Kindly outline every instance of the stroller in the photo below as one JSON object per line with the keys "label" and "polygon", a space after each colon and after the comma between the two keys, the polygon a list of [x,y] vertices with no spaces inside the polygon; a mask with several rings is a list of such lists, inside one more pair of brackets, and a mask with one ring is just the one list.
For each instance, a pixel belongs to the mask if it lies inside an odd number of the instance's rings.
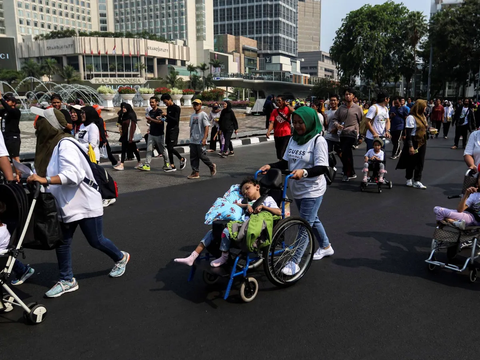
{"label": "stroller", "polygon": [[368,186],[376,186],[377,188],[378,193],[382,193],[382,186],[386,186],[387,188],[392,189],[393,187],[393,182],[388,180],[385,178],[383,178],[383,182],[379,181],[379,168],[378,164],[381,162],[377,161],[370,165],[372,166],[370,167],[368,173],[367,182],[363,182],[363,180],[360,184],[360,189],[363,193],[364,192],[366,191]]}
{"label": "stroller", "polygon": [[[219,246],[222,232],[229,221],[224,220],[213,221],[212,230],[215,240],[205,249],[209,252],[205,256],[197,258],[191,270],[188,281],[192,281],[197,269],[203,270],[203,281],[209,285],[214,284],[221,278],[229,279],[223,300],[228,298],[235,280],[239,278],[241,283],[240,288],[241,299],[245,302],[252,302],[258,293],[259,286],[258,282],[254,277],[249,275],[252,270],[258,268],[263,264],[264,271],[269,281],[279,287],[291,286],[300,280],[307,272],[312,262],[314,250],[313,232],[308,222],[299,217],[289,217],[289,205],[291,201],[287,197],[287,183],[291,175],[286,176],[285,181],[282,181],[282,172],[277,169],[270,169],[260,181],[262,197],[256,201],[263,202],[264,196],[271,196],[282,210],[282,219],[274,222],[271,243],[263,247],[259,245],[254,252],[250,251],[244,241],[238,242],[232,240],[231,244],[229,261],[224,265],[218,268],[210,267],[210,261],[220,256]],[[298,260],[300,271],[293,275],[286,275],[281,271],[292,258]],[[255,174],[256,179],[260,171]]]}
{"label": "stroller", "polygon": [[[438,225],[435,229],[432,240],[430,254],[426,261],[428,270],[433,271],[438,267],[448,269],[457,272],[462,272],[468,268],[469,270],[469,279],[471,283],[475,282],[477,278],[478,268],[475,261],[479,256],[477,249],[480,232],[480,226],[476,226],[468,227],[464,230],[454,227],[446,222]],[[473,170],[469,169],[466,173],[463,181],[462,194],[464,194],[467,188],[476,185],[478,174]],[[453,264],[454,259],[465,249],[469,249],[468,253],[464,261],[460,261],[459,265]],[[445,251],[446,255],[446,261],[441,261],[437,259],[441,251]],[[460,198],[464,195],[456,195],[454,196],[448,196],[449,199]]]}
{"label": "stroller", "polygon": [[47,312],[45,306],[37,303],[31,303],[27,305],[15,294],[8,284],[15,260],[22,252],[22,245],[28,230],[37,199],[40,193],[41,184],[35,183],[32,192],[33,197],[30,205],[26,191],[21,185],[10,183],[0,184],[0,199],[6,204],[7,210],[4,215],[4,221],[11,235],[10,242],[8,248],[4,250],[0,250],[0,282],[1,286],[0,291],[0,313],[6,313],[12,311],[15,305],[24,308],[24,317],[27,323],[32,324],[39,324],[45,319]]}

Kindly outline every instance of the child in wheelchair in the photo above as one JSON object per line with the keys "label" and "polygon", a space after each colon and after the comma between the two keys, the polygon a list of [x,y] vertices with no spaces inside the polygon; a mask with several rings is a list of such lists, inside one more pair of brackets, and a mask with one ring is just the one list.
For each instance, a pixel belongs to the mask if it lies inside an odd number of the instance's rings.
{"label": "child in wheelchair", "polygon": [[384,175],[386,172],[384,162],[384,151],[382,151],[383,141],[379,138],[375,138],[373,144],[373,149],[368,150],[364,157],[363,177],[362,182],[367,183],[368,179],[368,172],[371,171],[373,172],[371,179],[378,177],[378,183],[383,183],[384,179]]}
{"label": "child in wheelchair", "polygon": [[478,177],[476,186],[474,186],[467,188],[458,205],[456,210],[445,208],[437,206],[433,209],[438,223],[446,222],[447,223],[462,230],[470,226],[480,226],[480,193],[477,192],[480,184],[480,177]]}
{"label": "child in wheelchair", "polygon": [[[245,216],[244,221],[248,220],[251,214],[259,213],[262,211],[267,211],[275,215],[281,215],[281,210],[275,201],[271,196],[267,196],[260,205],[254,203],[261,197],[260,190],[260,184],[250,176],[242,181],[240,187],[242,195],[245,197],[246,201],[236,202],[235,205],[244,209]],[[175,262],[182,263],[191,267],[204,248],[208,247],[214,238],[212,230],[209,230],[197,247],[187,258],[178,258],[174,259]],[[226,263],[228,260],[230,245],[230,234],[227,226],[223,231],[220,245],[220,249],[222,252],[221,256],[210,263],[211,267],[218,267]]]}

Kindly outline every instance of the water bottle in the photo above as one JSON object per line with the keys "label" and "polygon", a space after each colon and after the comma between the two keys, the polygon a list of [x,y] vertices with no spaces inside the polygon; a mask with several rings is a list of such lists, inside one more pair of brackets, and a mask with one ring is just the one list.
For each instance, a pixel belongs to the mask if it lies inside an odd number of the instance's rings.
{"label": "water bottle", "polygon": [[[340,136],[342,132],[343,128],[342,130],[337,130],[337,135]],[[345,123],[343,121],[341,124],[342,128],[343,127]]]}

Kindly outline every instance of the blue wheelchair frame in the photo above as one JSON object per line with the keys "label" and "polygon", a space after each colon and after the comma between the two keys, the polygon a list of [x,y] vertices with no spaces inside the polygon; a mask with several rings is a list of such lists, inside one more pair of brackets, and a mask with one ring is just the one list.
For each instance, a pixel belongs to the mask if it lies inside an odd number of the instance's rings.
{"label": "blue wheelchair frame", "polygon": [[[260,261],[263,258],[257,254],[250,253],[246,254],[246,261],[245,265],[241,271],[236,272],[237,267],[239,260],[241,260],[244,254],[242,252],[236,256],[230,275],[229,280],[226,291],[224,296],[224,300],[228,299],[233,283],[234,279],[239,276],[244,276],[242,277],[247,278],[247,273],[252,262]],[[287,194],[288,180],[294,175],[290,174],[285,177],[282,196],[282,213],[281,215],[283,220],[285,217],[285,203],[288,199],[287,198]],[[193,263],[188,279],[188,283],[192,281],[196,271],[196,267]],[[212,257],[208,252],[206,255],[197,259],[197,261],[207,260],[209,262]],[[254,179],[257,181],[258,175],[263,171],[259,170],[254,174]],[[280,250],[274,254],[279,254],[283,251]],[[251,255],[256,255],[252,258]]]}

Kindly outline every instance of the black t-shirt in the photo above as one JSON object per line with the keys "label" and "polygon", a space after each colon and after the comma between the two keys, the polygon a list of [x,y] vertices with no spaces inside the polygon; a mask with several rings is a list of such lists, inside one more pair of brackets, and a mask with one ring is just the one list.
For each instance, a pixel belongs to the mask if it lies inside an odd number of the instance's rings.
{"label": "black t-shirt", "polygon": [[167,107],[167,115],[166,119],[167,125],[167,133],[171,135],[173,135],[178,134],[179,130],[179,123],[181,110],[179,106],[175,104],[172,105]]}
{"label": "black t-shirt", "polygon": [[18,136],[20,133],[19,122],[21,117],[21,113],[19,109],[10,107],[3,98],[0,101],[4,109],[0,111],[1,123],[1,129],[5,137],[10,136]]}
{"label": "black t-shirt", "polygon": [[[150,134],[153,136],[159,136],[164,135],[164,122],[162,121],[161,123],[157,123],[151,122],[150,125]],[[154,119],[155,119],[163,114],[163,111],[158,108],[154,110],[153,109],[149,111],[149,116]]]}

